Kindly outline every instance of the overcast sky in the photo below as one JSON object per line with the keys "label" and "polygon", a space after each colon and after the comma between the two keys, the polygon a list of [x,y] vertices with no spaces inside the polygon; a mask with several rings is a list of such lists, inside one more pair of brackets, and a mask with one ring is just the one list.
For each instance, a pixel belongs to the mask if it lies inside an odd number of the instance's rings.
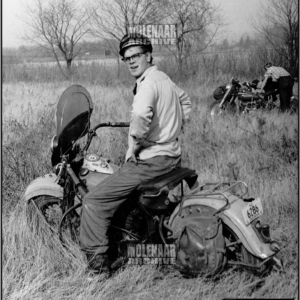
{"label": "overcast sky", "polygon": [[[251,28],[249,24],[249,18],[254,17],[258,10],[262,0],[209,0],[216,4],[220,4],[224,13],[224,18],[226,22],[231,24],[226,28],[229,41],[231,38],[235,40],[240,38],[243,33],[251,33]],[[31,3],[34,0],[2,0],[2,9],[3,7],[2,16],[2,37],[3,47],[17,47],[25,43],[21,39],[22,33],[24,29],[24,23],[16,16],[21,16],[25,13],[22,8],[22,4],[25,2]]]}

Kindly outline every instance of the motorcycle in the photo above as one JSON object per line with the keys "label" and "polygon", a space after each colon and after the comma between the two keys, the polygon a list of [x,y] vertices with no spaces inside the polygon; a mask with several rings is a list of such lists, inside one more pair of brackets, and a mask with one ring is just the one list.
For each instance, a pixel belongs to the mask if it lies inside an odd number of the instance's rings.
{"label": "motorcycle", "polygon": [[211,104],[209,109],[211,117],[214,118],[229,113],[233,114],[238,113],[250,113],[255,111],[259,109],[273,109],[276,107],[275,103],[276,95],[279,91],[276,89],[272,90],[265,93],[258,93],[254,91],[257,87],[257,81],[253,81],[252,83],[246,82],[242,84],[236,79],[232,78],[226,86],[222,86],[218,88],[214,91],[213,95],[216,101]]}
{"label": "motorcycle", "polygon": [[[282,261],[276,256],[280,250],[279,243],[271,239],[269,225],[261,223],[260,218],[263,213],[263,201],[259,198],[246,197],[249,188],[243,181],[199,183],[197,173],[192,169],[180,167],[167,174],[142,183],[130,197],[130,201],[125,202],[113,217],[110,231],[111,250],[110,257],[112,270],[116,270],[122,266],[133,264],[145,264],[172,265],[182,273],[191,276],[205,275],[210,276],[222,271],[226,266],[240,266],[261,275],[271,269],[283,269]],[[41,222],[33,223],[33,216],[40,216],[58,237],[66,248],[69,241],[78,241],[82,201],[87,192],[120,168],[106,159],[88,151],[97,130],[104,127],[129,127],[127,122],[108,122],[100,123],[91,128],[90,119],[93,109],[92,98],[85,88],[79,85],[72,85],[64,91],[58,102],[56,113],[57,131],[51,142],[53,172],[37,178],[28,185],[22,198],[27,203],[28,221],[33,226],[40,226]]]}

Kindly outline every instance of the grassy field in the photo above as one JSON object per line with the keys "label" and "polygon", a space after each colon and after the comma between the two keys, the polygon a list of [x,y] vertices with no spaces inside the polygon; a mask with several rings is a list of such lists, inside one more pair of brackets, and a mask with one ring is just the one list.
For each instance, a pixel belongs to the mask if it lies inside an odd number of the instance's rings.
{"label": "grassy field", "polygon": [[[3,299],[56,299],[203,299],[244,298],[298,298],[298,115],[258,112],[254,115],[248,115],[222,120],[212,123],[208,113],[209,104],[213,101],[211,94],[218,83],[210,78],[198,76],[201,80],[190,80],[180,86],[191,96],[193,107],[191,121],[184,135],[180,137],[183,151],[183,165],[198,170],[199,182],[231,180],[241,179],[247,183],[252,197],[260,196],[263,202],[264,213],[262,220],[270,225],[272,239],[279,241],[283,248],[279,255],[285,262],[285,271],[280,273],[271,273],[262,280],[246,271],[235,268],[226,269],[219,278],[213,279],[198,278],[186,279],[172,269],[165,270],[147,266],[139,267],[131,267],[121,270],[108,280],[88,281],[85,272],[85,260],[78,247],[74,246],[70,252],[66,252],[57,239],[45,226],[30,231],[26,222],[25,208],[26,204],[21,202],[22,193],[31,180],[51,171],[50,154],[50,140],[55,131],[54,115],[57,101],[70,82],[44,83],[28,83],[20,82],[3,84],[3,126],[2,217],[3,243],[2,269],[3,283],[2,287]],[[82,83],[91,94],[95,106],[92,118],[92,125],[107,121],[128,121],[132,98],[132,87],[123,85],[108,85],[101,82],[97,84]],[[127,143],[127,129],[102,129],[91,148],[118,165],[123,164]],[[226,77],[218,79],[224,82]],[[132,86],[133,81],[128,80]]]}

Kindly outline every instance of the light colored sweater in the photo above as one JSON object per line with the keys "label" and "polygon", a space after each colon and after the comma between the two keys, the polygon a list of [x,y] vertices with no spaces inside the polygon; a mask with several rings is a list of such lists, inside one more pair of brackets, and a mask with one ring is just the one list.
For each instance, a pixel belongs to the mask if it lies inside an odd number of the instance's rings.
{"label": "light colored sweater", "polygon": [[166,155],[173,157],[178,157],[181,153],[181,149],[178,138],[184,124],[189,120],[189,116],[191,109],[191,101],[187,94],[172,82],[166,74],[158,70],[156,66],[152,66],[146,70],[142,76],[136,81],[137,87],[137,92],[134,98],[131,114],[131,119],[129,131],[128,143],[129,147],[126,156],[126,161],[132,156],[132,148],[137,139],[144,139],[149,142],[154,142],[155,144],[149,147],[142,149],[139,154],[139,158],[143,160],[156,156]]}

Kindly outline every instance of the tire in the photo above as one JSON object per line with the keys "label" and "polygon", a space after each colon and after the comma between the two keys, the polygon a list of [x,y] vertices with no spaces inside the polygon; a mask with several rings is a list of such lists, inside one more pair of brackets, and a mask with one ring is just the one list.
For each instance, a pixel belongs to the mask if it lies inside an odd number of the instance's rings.
{"label": "tire", "polygon": [[78,244],[79,244],[80,226],[80,216],[77,212],[76,210],[82,206],[82,203],[78,203],[78,204],[72,207],[65,212],[62,217],[58,228],[59,238],[62,244],[65,246],[68,244],[68,240],[70,239],[74,242]]}
{"label": "tire", "polygon": [[48,224],[49,224],[52,229],[57,230],[58,228],[59,222],[62,216],[62,212],[59,206],[60,200],[61,199],[51,196],[46,195],[44,196],[39,196],[29,201],[27,209],[27,220],[31,223],[39,217],[42,217],[44,221]]}
{"label": "tire", "polygon": [[230,105],[227,101],[224,106],[225,106],[222,110],[219,106],[221,102],[221,100],[216,100],[218,101],[215,101],[211,104],[209,109],[211,118],[214,119],[216,119],[223,116],[227,114],[231,114],[231,115],[235,114],[237,110],[236,107],[235,103],[231,104]]}
{"label": "tire", "polygon": [[[44,196],[39,196],[35,198],[30,200],[27,209],[27,220],[31,229],[40,232],[43,227],[48,227],[52,232],[59,233],[59,236],[62,243],[66,243],[66,241],[70,239],[78,243],[79,241],[79,237],[80,217],[76,210],[77,209],[70,209],[67,214],[63,214],[60,205],[61,200],[55,197],[46,195]],[[64,217],[63,221],[62,219],[63,215]]]}
{"label": "tire", "polygon": [[[228,265],[235,265],[239,266],[239,262],[240,263],[250,265],[258,267],[256,268],[244,265],[240,265],[242,267],[252,272],[257,275],[263,275],[268,270],[270,265],[268,263],[261,265],[262,260],[256,257],[249,252],[240,242],[230,247],[226,246],[226,254],[228,261]],[[236,235],[228,226],[224,225],[224,234],[226,245],[234,243],[238,241],[238,237]]]}

